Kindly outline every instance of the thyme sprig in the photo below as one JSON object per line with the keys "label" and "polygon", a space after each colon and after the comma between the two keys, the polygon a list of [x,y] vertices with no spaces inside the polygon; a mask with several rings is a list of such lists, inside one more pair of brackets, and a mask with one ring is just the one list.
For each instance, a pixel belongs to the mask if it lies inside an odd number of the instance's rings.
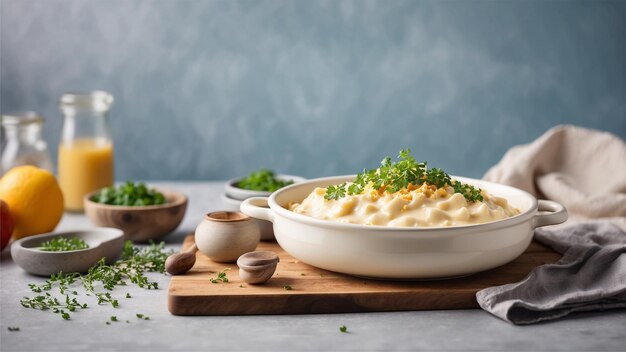
{"label": "thyme sprig", "polygon": [[[27,285],[33,293],[42,293],[33,297],[23,297],[19,302],[26,308],[38,309],[43,311],[48,310],[61,315],[64,320],[71,318],[69,312],[87,308],[88,304],[79,302],[74,296],[78,295],[78,291],[70,289],[80,282],[87,296],[95,296],[98,305],[109,304],[114,308],[119,307],[119,301],[112,296],[111,292],[116,286],[127,285],[128,281],[142,288],[149,289],[158,289],[158,283],[150,280],[143,274],[147,272],[164,272],[164,265],[166,258],[174,251],[165,251],[163,242],[156,244],[151,242],[149,246],[142,249],[134,247],[131,241],[126,241],[123,249],[122,258],[109,266],[103,258],[90,268],[86,274],[74,273],[62,273],[54,274],[42,285],[31,284]],[[66,299],[60,300],[50,293],[55,287]],[[101,286],[105,291],[96,290]],[[125,296],[129,299],[129,293]]]}
{"label": "thyme sprig", "polygon": [[452,187],[455,193],[461,193],[469,202],[482,201],[483,199],[480,189],[468,184],[463,184],[458,181],[453,181],[449,175],[439,168],[433,168],[429,169],[426,162],[417,162],[411,154],[410,149],[405,149],[400,151],[398,157],[399,161],[393,162],[390,157],[383,158],[379,167],[371,170],[364,169],[362,173],[357,174],[356,178],[349,186],[345,183],[328,186],[326,190],[325,199],[330,200],[336,200],[347,195],[354,195],[361,194],[369,184],[374,190],[384,190],[390,193],[394,193],[402,189],[406,188],[411,184],[418,186],[424,184],[433,185],[439,188],[444,187],[448,185]]}

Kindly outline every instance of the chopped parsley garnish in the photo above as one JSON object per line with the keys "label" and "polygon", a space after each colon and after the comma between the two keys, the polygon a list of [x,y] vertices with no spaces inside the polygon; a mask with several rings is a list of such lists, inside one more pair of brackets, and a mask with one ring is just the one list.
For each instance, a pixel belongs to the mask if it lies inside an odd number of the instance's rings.
{"label": "chopped parsley garnish", "polygon": [[386,191],[390,193],[394,193],[406,188],[411,184],[418,186],[425,184],[432,185],[438,188],[444,187],[448,185],[452,187],[455,193],[461,193],[469,202],[483,201],[481,190],[471,185],[451,180],[449,175],[439,168],[434,168],[428,169],[426,162],[417,162],[411,154],[410,149],[400,150],[398,161],[392,162],[391,158],[387,157],[382,160],[380,167],[370,170],[364,169],[362,173],[357,174],[356,179],[348,187],[346,183],[338,185],[331,185],[326,188],[325,200],[336,200],[347,195],[355,195],[360,194],[365,190],[366,186],[371,185],[373,189]]}
{"label": "chopped parsley garnish", "polygon": [[164,204],[166,200],[164,195],[156,190],[147,188],[143,182],[136,183],[132,181],[128,181],[117,187],[108,187],[101,190],[92,196],[89,200],[99,203],[124,206],[147,206]]}
{"label": "chopped parsley garnish", "polygon": [[238,187],[244,189],[260,191],[264,191],[273,192],[279,189],[288,185],[293,184],[293,180],[281,180],[275,177],[275,173],[273,171],[265,169],[261,169],[251,173],[246,177],[240,180],[236,185]]}
{"label": "chopped parsley garnish", "polygon": [[340,332],[345,333],[347,333],[347,328],[344,324],[344,326],[340,326],[339,328]]}
{"label": "chopped parsley garnish", "polygon": [[50,251],[54,252],[65,251],[71,251],[85,249],[89,248],[89,245],[83,240],[79,238],[75,237],[69,238],[61,237],[57,237],[42,243],[39,249],[42,251]]}
{"label": "chopped parsley garnish", "polygon": [[292,287],[289,285],[284,285],[283,288],[285,290],[292,290]]}

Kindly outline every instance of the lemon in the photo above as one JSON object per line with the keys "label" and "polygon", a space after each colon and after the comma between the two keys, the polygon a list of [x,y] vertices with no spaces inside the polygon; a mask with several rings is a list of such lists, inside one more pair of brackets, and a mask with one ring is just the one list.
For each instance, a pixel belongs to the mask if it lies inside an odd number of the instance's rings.
{"label": "lemon", "polygon": [[28,236],[52,231],[59,222],[63,214],[64,208],[63,195],[54,175],[48,171],[31,166],[20,166],[12,169],[0,179],[0,198],[8,204],[14,224],[13,238],[18,239]]}

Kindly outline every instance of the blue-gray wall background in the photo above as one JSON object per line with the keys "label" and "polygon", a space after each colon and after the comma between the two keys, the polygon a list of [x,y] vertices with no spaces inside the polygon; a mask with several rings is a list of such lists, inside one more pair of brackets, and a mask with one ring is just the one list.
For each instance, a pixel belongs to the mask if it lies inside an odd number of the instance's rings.
{"label": "blue-gray wall background", "polygon": [[55,101],[65,91],[108,89],[117,99],[110,115],[116,149],[116,179],[222,179],[243,174],[262,166],[309,177],[348,173],[375,166],[386,155],[395,156],[399,149],[410,146],[417,157],[457,174],[479,177],[513,145],[527,143],[555,124],[568,123],[605,130],[626,139],[626,1],[179,1],[115,0],[97,1],[47,0],[1,0],[0,93],[2,111],[29,109],[39,111],[46,117],[45,134],[54,158],[62,121]]}

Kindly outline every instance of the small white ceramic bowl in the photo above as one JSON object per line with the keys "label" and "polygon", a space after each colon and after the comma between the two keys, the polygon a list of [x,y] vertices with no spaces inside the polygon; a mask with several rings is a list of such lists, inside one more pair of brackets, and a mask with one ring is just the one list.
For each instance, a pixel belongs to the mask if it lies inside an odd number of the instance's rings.
{"label": "small white ceramic bowl", "polygon": [[[254,218],[253,219],[258,226],[260,231],[261,241],[274,241],[275,239],[273,229],[273,225],[270,221]],[[224,210],[233,211],[240,211],[240,206],[243,201],[230,198],[226,194],[222,194],[221,200],[224,206]]]}
{"label": "small white ceramic bowl", "polygon": [[[29,273],[44,276],[48,276],[61,272],[68,273],[77,272],[84,273],[101,259],[105,258],[107,264],[111,264],[118,258],[122,251],[124,243],[124,235],[123,231],[113,228],[100,227],[91,229],[59,232],[55,232],[22,238],[14,242],[11,246],[11,256],[16,264]],[[72,251],[63,251],[55,252],[38,250],[42,243],[57,237],[72,238],[76,237],[82,239],[88,244],[90,248]]]}
{"label": "small white ceramic bowl", "polygon": [[[268,196],[273,192],[265,191],[261,191],[249,190],[237,187],[238,182],[245,177],[239,177],[228,180],[225,185],[225,192],[227,196],[233,199],[242,201],[248,198],[253,197],[259,197]],[[277,179],[285,181],[292,180],[295,184],[300,183],[306,181],[306,179],[301,177],[297,176],[282,174],[277,174],[276,177]]]}
{"label": "small white ceramic bowl", "polygon": [[389,279],[424,279],[462,276],[494,268],[512,261],[526,250],[532,239],[535,228],[564,222],[568,217],[564,207],[556,202],[543,200],[539,201],[527,192],[508,186],[467,178],[453,177],[459,181],[477,186],[494,195],[506,198],[512,206],[520,209],[521,213],[513,217],[483,224],[448,227],[393,227],[350,224],[327,221],[292,212],[285,207],[290,202],[300,202],[316,188],[355,180],[354,175],[315,179],[283,188],[275,192],[268,198],[249,198],[242,203],[241,211],[248,215],[273,222],[275,237],[282,248],[291,255],[303,262],[324,269],[359,276]]}

